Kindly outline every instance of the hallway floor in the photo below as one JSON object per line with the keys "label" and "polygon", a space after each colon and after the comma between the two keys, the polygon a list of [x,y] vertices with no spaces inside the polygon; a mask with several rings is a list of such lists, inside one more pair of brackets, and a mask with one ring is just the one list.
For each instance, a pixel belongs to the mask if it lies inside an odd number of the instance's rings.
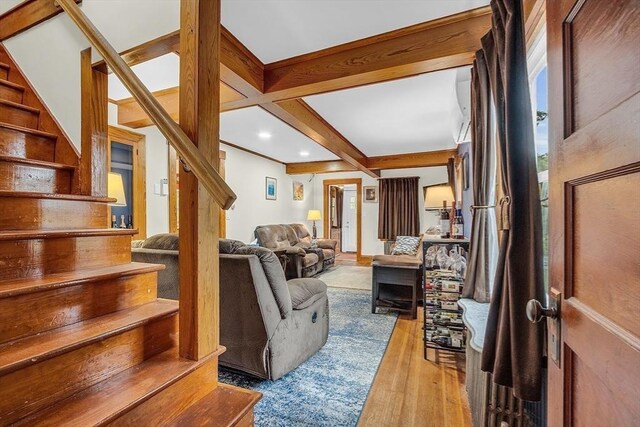
{"label": "hallway floor", "polygon": [[427,427],[431,426],[454,427],[471,426],[471,417],[464,385],[465,357],[461,354],[452,354],[430,350],[428,354],[429,360],[423,359],[422,326],[422,313],[420,308],[417,320],[405,315],[399,317],[361,415],[358,426],[408,427],[413,426]]}

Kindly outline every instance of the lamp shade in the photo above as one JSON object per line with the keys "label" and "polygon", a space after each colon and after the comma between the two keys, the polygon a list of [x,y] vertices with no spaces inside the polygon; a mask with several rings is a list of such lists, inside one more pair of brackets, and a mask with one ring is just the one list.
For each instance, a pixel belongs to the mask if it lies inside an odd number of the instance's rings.
{"label": "lamp shade", "polygon": [[424,208],[428,210],[442,209],[443,205],[443,201],[446,201],[447,205],[450,206],[453,204],[454,198],[453,193],[451,187],[447,184],[440,185],[430,186],[426,188],[425,200],[424,204]]}
{"label": "lamp shade", "polygon": [[312,221],[321,220],[321,214],[320,210],[309,210],[308,213],[307,220]]}
{"label": "lamp shade", "polygon": [[122,175],[117,173],[109,172],[108,175],[108,197],[116,199],[116,203],[110,203],[111,206],[126,206],[126,200]]}

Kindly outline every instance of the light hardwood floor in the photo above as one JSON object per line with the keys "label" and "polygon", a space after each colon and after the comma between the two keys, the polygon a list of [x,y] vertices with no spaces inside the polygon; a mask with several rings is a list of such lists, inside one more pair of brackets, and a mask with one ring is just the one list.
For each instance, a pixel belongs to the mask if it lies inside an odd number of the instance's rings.
{"label": "light hardwood floor", "polygon": [[393,427],[427,426],[452,427],[471,426],[470,412],[464,386],[464,355],[441,352],[437,355],[432,349],[428,352],[429,360],[423,360],[422,329],[422,312],[418,311],[418,319],[413,320],[406,316],[401,316],[398,320],[362,412],[358,426]]}

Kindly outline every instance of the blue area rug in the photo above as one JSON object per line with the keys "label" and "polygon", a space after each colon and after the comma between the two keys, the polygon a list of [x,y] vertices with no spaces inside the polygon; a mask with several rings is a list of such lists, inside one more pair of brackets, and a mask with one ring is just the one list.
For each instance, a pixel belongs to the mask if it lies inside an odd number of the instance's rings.
{"label": "blue area rug", "polygon": [[263,397],[255,408],[255,426],[352,426],[356,425],[379,365],[386,348],[397,318],[396,313],[382,314],[370,314],[371,291],[328,288],[330,327],[328,341],[320,351],[293,371],[276,381],[265,381],[220,368],[219,378],[221,382],[263,392]]}

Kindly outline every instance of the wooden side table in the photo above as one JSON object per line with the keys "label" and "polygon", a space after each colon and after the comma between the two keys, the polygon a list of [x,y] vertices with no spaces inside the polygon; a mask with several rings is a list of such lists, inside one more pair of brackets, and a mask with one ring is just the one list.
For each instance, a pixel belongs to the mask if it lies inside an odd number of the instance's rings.
{"label": "wooden side table", "polygon": [[[413,319],[417,318],[418,295],[420,291],[422,268],[419,266],[386,265],[375,261],[372,264],[373,269],[372,292],[372,313],[376,313],[376,308],[381,307],[389,308],[403,312],[411,313]],[[402,289],[410,288],[411,298],[402,295]],[[397,291],[394,296],[394,287],[398,287]],[[387,288],[386,297],[385,293],[383,288]]]}

